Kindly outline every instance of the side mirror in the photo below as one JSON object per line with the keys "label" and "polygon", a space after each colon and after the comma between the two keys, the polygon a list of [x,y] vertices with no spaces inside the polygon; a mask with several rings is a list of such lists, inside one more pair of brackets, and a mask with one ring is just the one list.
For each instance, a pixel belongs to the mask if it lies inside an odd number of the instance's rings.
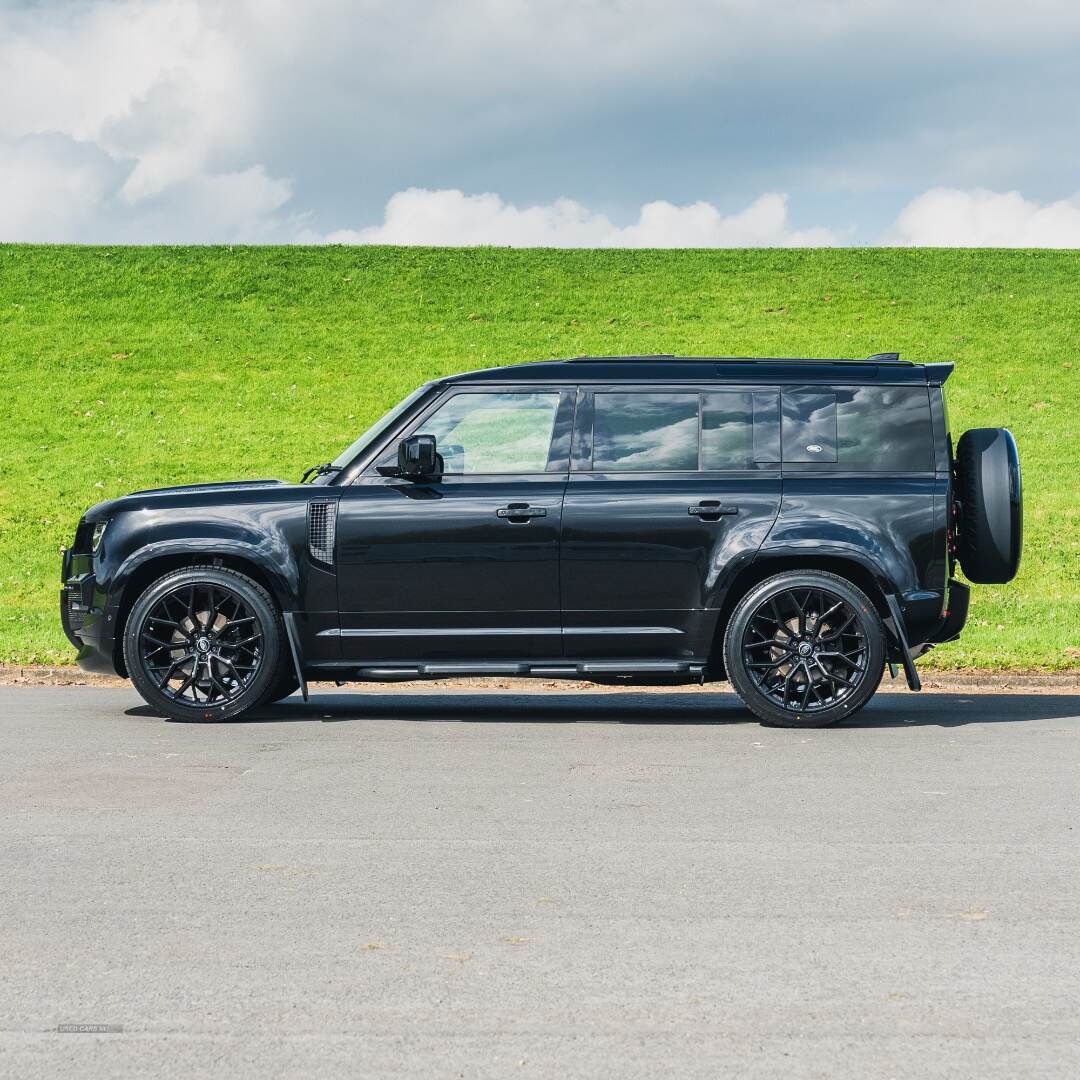
{"label": "side mirror", "polygon": [[421,479],[435,477],[442,473],[434,435],[412,435],[400,441],[398,448],[398,475],[412,479]]}

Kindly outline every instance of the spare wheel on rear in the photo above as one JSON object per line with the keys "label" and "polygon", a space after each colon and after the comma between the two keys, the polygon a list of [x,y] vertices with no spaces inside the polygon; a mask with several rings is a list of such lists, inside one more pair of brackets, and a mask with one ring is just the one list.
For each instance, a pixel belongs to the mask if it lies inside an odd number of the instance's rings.
{"label": "spare wheel on rear", "polygon": [[1022,544],[1022,495],[1020,465],[1016,444],[1011,432],[1002,428],[981,428],[965,431],[956,447],[957,498],[960,504],[958,555],[961,567],[969,580],[979,584],[1006,583],[1014,577],[1019,566]]}

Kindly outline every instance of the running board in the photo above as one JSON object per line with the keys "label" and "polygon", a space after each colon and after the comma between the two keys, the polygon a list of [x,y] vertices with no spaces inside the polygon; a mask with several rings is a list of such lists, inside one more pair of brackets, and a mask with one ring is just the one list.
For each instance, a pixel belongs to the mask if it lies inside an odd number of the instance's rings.
{"label": "running board", "polygon": [[569,660],[565,661],[525,662],[492,661],[450,662],[384,663],[359,666],[338,661],[310,664],[309,669],[333,669],[339,673],[348,672],[352,679],[371,681],[401,681],[475,676],[559,678],[587,680],[594,676],[685,676],[689,679],[700,680],[704,675],[704,665],[687,661],[656,661],[631,659],[622,661]]}
{"label": "running board", "polygon": [[897,597],[893,594],[888,593],[884,596],[891,616],[884,621],[892,633],[901,653],[901,659],[909,689],[913,691],[921,691],[921,681],[914,662],[909,644],[907,640],[903,617]]}

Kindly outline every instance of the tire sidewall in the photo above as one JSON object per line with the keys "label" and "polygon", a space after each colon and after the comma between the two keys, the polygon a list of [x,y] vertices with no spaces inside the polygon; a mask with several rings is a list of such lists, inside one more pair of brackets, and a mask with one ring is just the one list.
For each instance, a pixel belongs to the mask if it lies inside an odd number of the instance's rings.
{"label": "tire sidewall", "polygon": [[282,648],[279,663],[279,668],[274,681],[268,688],[262,704],[270,704],[279,702],[290,697],[298,690],[300,685],[295,673],[291,657],[284,654],[288,651]]}
{"label": "tire sidewall", "polygon": [[[729,680],[747,707],[765,724],[788,727],[821,727],[837,723],[857,713],[875,693],[882,677],[885,663],[885,633],[880,614],[863,591],[846,579],[820,571],[783,573],[767,579],[751,589],[737,605],[727,626],[724,641],[724,660]],[[758,688],[745,668],[742,652],[742,641],[750,618],[770,596],[798,588],[820,589],[838,596],[853,607],[858,617],[867,640],[868,654],[864,677],[855,692],[831,708],[800,713],[782,709],[767,698]]]}
{"label": "tire sidewall", "polygon": [[[150,706],[170,719],[183,722],[217,722],[229,720],[260,704],[276,679],[282,640],[281,619],[271,599],[261,587],[243,574],[217,567],[195,567],[167,574],[153,582],[140,596],[132,608],[124,628],[123,649],[126,666],[135,687]],[[236,700],[227,703],[196,706],[187,705],[163,694],[144,669],[139,651],[139,640],[146,617],[163,595],[190,584],[212,584],[239,594],[258,621],[264,644],[262,659],[254,680]]]}

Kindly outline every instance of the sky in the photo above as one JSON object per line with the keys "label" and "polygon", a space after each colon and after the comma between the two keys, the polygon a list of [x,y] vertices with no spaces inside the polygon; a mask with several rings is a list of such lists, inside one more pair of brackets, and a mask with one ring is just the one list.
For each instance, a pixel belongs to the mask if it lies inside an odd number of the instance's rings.
{"label": "sky", "polygon": [[0,0],[0,241],[119,243],[396,243],[614,247],[877,245],[1080,247],[1080,5],[1074,0],[800,0]]}

